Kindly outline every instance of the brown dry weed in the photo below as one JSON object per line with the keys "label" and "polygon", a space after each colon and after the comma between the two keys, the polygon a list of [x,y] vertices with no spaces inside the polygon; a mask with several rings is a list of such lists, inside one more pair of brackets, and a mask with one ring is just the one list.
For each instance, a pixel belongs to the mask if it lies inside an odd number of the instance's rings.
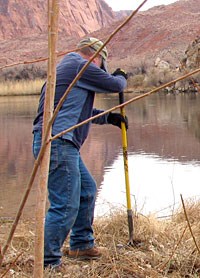
{"label": "brown dry weed", "polygon": [[[200,247],[200,224],[199,220],[200,210],[200,203],[194,201],[186,204],[187,214],[192,229],[193,237],[192,237],[183,209],[179,209],[171,218],[159,220],[152,216],[144,216],[140,214],[134,216],[134,236],[135,246],[127,246],[128,236],[127,216],[125,211],[115,211],[109,216],[96,219],[94,225],[96,240],[97,245],[106,247],[108,251],[97,261],[84,261],[72,260],[63,256],[62,267],[58,272],[46,269],[44,272],[44,277],[68,277],[79,278],[84,277],[97,278],[142,278],[153,277],[158,278],[163,277],[168,278],[191,277],[195,278],[200,277],[200,255],[194,243],[193,236]],[[32,277],[34,265],[34,223],[29,221],[21,221],[18,226],[12,243],[4,258],[3,264],[0,270],[0,277]],[[9,230],[12,223],[4,219],[0,223],[0,245],[3,245]],[[68,246],[67,241],[64,248]]]}

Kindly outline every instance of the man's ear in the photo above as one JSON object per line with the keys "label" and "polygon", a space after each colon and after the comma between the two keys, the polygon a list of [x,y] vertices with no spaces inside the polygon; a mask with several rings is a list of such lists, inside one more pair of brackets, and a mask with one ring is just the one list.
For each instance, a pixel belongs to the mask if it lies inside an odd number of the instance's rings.
{"label": "man's ear", "polygon": [[102,60],[101,56],[99,56],[101,55],[97,56],[93,59],[93,63],[99,67],[101,68]]}
{"label": "man's ear", "polygon": [[92,62],[97,65],[98,65],[99,61],[98,56],[94,58]]}

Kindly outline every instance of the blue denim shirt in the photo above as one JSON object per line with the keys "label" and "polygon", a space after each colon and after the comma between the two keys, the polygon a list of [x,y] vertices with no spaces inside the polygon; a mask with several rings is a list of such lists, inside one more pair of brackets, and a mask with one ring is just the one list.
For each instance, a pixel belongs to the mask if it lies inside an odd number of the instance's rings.
{"label": "blue denim shirt", "polygon": [[[103,111],[93,108],[95,93],[110,93],[123,91],[126,86],[126,80],[122,75],[114,76],[101,69],[93,63],[91,63],[73,87],[69,93],[56,117],[52,127],[52,134],[53,136],[85,120],[94,115],[101,113]],[[54,105],[54,109],[65,92],[78,73],[87,62],[87,60],[77,53],[73,52],[64,57],[57,67],[56,80],[56,87]],[[89,128],[91,123],[89,122],[63,135],[62,138],[72,141],[79,149],[88,135]],[[43,120],[44,96],[45,98],[46,82],[42,87],[37,116],[35,117],[33,131],[42,130]],[[100,124],[107,124],[107,115],[94,119],[93,123]]]}

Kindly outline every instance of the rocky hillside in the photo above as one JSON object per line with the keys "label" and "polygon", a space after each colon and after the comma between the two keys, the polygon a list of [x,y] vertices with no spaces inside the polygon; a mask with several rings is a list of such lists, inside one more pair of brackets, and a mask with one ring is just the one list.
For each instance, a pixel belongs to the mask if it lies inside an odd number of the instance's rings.
{"label": "rocky hillside", "polygon": [[[38,34],[46,33],[47,27],[47,1],[41,0],[30,1],[26,0],[14,1],[16,0],[0,0],[0,39],[6,39],[15,38],[21,36],[28,36]],[[90,0],[82,1],[67,0],[63,1],[60,1],[60,14],[59,29],[62,34],[73,36],[81,36],[106,26],[115,20],[115,14],[109,6],[102,0]]]}
{"label": "rocky hillside", "polygon": [[190,44],[185,52],[185,56],[182,61],[184,66],[191,69],[198,68],[200,67],[200,36],[199,36]]}
{"label": "rocky hillside", "polygon": [[[158,57],[171,63],[175,66],[179,64],[179,59],[181,59],[185,56],[185,52],[188,47],[200,34],[200,27],[199,23],[200,13],[200,0],[180,0],[168,6],[163,5],[152,8],[147,11],[138,13],[113,39],[109,45],[111,61],[118,62],[117,64],[127,66],[130,70],[134,64],[137,65],[147,63],[154,63],[157,57]],[[99,32],[95,32],[94,35],[97,36],[101,33],[101,37],[107,37],[111,29],[115,29],[119,22],[113,23],[111,27],[105,28]]]}
{"label": "rocky hillside", "polygon": [[[189,44],[191,44],[200,33],[199,16],[200,18],[200,0],[180,0],[170,5],[163,5],[152,8],[147,11],[139,12],[112,40],[108,45],[109,53],[109,67],[111,68],[117,65],[130,70],[145,63],[154,63],[157,57],[171,63],[175,66],[184,56]],[[1,51],[0,66],[19,61],[25,61],[47,56],[47,44],[45,11],[46,7],[43,0],[37,0],[31,3],[26,0],[22,0],[17,2],[13,0],[0,0],[1,7],[0,14],[0,21]],[[68,0],[60,2],[60,27],[58,47],[59,51],[69,50],[74,48],[79,38],[89,32],[92,35],[105,40],[114,29],[121,24],[122,20],[116,21],[116,17],[114,13],[103,0],[97,0],[77,1]],[[25,10],[21,7],[30,7]],[[17,20],[14,22],[10,18]],[[19,35],[24,37],[19,39]]]}

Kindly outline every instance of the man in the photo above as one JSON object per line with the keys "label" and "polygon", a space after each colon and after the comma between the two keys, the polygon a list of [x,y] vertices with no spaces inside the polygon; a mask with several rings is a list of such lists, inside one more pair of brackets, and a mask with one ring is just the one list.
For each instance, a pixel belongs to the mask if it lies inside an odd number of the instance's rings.
{"label": "man", "polygon": [[[101,250],[95,246],[92,226],[93,222],[96,192],[96,184],[83,162],[79,151],[88,134],[90,122],[65,134],[52,142],[49,174],[48,183],[48,189],[50,206],[47,213],[45,221],[44,266],[56,267],[60,265],[62,256],[61,249],[66,238],[70,232],[70,248],[68,256],[72,257],[79,257],[89,259],[94,259],[101,256]],[[127,76],[124,71],[117,69],[112,75],[107,72],[106,66],[106,62],[108,54],[105,46],[99,54],[88,67],[71,90],[63,104],[52,126],[52,134],[53,136],[77,124],[94,115],[101,113],[103,111],[93,108],[95,93],[108,92],[108,93],[119,92],[125,89]],[[64,57],[57,67],[57,73],[54,109],[66,90],[78,73],[97,50],[104,44],[96,38],[87,38],[80,41],[78,45],[79,51],[70,53]],[[46,84],[42,88],[37,117],[35,118],[33,132],[34,132],[33,151],[36,159],[41,146],[43,116],[43,112]],[[121,127],[122,120],[127,126],[127,119],[125,119],[118,113],[110,113],[94,120],[93,123],[100,124],[111,124]]]}

